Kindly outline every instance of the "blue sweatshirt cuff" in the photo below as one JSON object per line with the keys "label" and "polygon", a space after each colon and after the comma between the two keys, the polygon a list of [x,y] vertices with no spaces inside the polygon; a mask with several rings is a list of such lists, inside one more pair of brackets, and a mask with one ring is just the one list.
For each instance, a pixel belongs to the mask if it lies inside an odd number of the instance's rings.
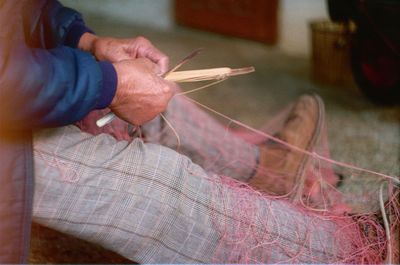
{"label": "blue sweatshirt cuff", "polygon": [[87,32],[94,33],[94,32],[87,27],[86,26],[82,20],[76,20],[76,21],[72,23],[69,27],[68,32],[66,36],[64,41],[64,45],[74,48],[78,48],[79,41],[82,35]]}
{"label": "blue sweatshirt cuff", "polygon": [[102,80],[101,94],[96,104],[95,108],[98,109],[102,109],[108,107],[111,103],[115,95],[117,86],[117,74],[115,69],[112,63],[104,61],[100,61],[99,64],[102,74],[103,79]]}

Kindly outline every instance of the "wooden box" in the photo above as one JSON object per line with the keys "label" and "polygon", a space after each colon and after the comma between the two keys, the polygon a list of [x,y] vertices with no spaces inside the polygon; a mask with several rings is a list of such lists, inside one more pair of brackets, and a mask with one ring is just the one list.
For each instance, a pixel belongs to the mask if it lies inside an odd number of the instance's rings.
{"label": "wooden box", "polygon": [[275,44],[277,40],[277,16],[278,0],[175,0],[175,18],[177,23],[182,25],[210,31],[227,35],[255,40],[270,44]]}

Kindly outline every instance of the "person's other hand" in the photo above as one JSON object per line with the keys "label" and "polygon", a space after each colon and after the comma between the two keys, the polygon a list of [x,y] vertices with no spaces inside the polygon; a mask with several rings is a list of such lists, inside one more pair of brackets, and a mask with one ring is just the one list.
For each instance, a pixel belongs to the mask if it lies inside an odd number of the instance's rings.
{"label": "person's other hand", "polygon": [[160,69],[158,65],[145,58],[140,58],[133,60],[126,60],[114,63],[113,64],[116,70],[118,78],[118,82],[116,94],[113,99],[109,107],[120,118],[134,125],[141,125],[152,119],[165,110],[169,101],[173,95],[176,89],[176,84],[172,82],[167,81],[160,77]]}
{"label": "person's other hand", "polygon": [[121,39],[109,37],[97,37],[96,35],[89,33],[84,33],[81,38],[78,47],[82,49],[90,52],[99,60],[104,60],[112,62],[118,62],[124,60],[142,58],[146,58],[159,66],[161,75],[168,71],[169,63],[169,58],[163,53],[153,46],[151,42],[145,38],[140,36],[135,38],[125,39]]}

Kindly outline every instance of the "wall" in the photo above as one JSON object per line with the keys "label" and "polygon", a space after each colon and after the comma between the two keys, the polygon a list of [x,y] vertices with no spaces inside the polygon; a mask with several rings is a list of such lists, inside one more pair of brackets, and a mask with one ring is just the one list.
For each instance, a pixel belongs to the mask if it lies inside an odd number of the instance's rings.
{"label": "wall", "polygon": [[[172,8],[173,0],[79,0],[61,0],[66,5],[78,9],[84,14],[95,13],[99,15],[113,16],[118,19],[163,30],[171,29],[174,25]],[[308,24],[310,20],[318,18],[327,18],[326,4],[326,0],[280,0],[279,15],[279,47],[284,51],[289,54],[301,56],[307,56],[310,52]]]}
{"label": "wall", "polygon": [[309,40],[310,36],[309,27],[309,22],[315,19],[327,19],[328,17],[326,4],[326,0],[280,0],[279,21],[279,45],[281,49],[290,54],[307,56],[310,52],[310,44]]}
{"label": "wall", "polygon": [[78,0],[61,0],[60,2],[69,7],[79,10],[83,15],[88,14],[96,14],[102,16],[111,16],[116,18],[114,19],[122,20],[128,22],[151,27],[158,29],[165,30],[171,29],[174,25],[172,14],[172,0]]}

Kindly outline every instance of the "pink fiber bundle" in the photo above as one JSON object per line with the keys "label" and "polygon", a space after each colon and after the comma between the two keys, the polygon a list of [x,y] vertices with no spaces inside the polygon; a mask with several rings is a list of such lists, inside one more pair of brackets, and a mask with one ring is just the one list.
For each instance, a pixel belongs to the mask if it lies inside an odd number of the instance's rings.
{"label": "pink fiber bundle", "polygon": [[[103,128],[96,128],[95,121],[107,111],[97,111],[92,113],[83,121],[78,124],[81,129],[95,134],[108,133],[120,140],[130,140],[134,137],[141,137],[146,141],[160,143],[185,154],[213,175],[220,175],[212,180],[215,184],[210,192],[213,222],[220,238],[213,259],[217,263],[366,263],[377,264],[387,260],[389,246],[379,207],[379,191],[382,181],[386,181],[385,190],[385,212],[389,216],[390,232],[394,233],[399,221],[399,194],[390,177],[334,161],[330,158],[326,129],[322,133],[318,142],[312,150],[298,150],[272,136],[282,128],[290,107],[278,115],[269,123],[257,131],[229,118],[224,126],[212,119],[199,108],[194,101],[183,97],[175,97],[181,109],[169,111],[164,115],[171,126],[160,120],[163,125],[157,133],[147,134],[136,128],[135,136],[128,134],[128,124],[117,119]],[[240,179],[247,173],[243,168],[255,168],[254,161],[248,161],[246,154],[247,150],[230,150],[225,146],[234,146],[237,141],[243,141],[252,146],[267,142],[277,147],[300,153],[308,158],[303,175],[293,183],[283,183],[291,177],[283,177],[289,173],[265,168],[260,169],[270,181],[290,188],[283,195],[255,189]],[[368,182],[368,189],[361,188],[358,194],[349,194],[337,187],[343,176]],[[392,256],[399,258],[399,247],[391,247]],[[187,118],[181,118],[184,112]],[[233,123],[237,129],[231,129]],[[228,159],[234,155],[235,160]],[[279,162],[279,157],[273,158]],[[199,104],[212,112],[209,108]]]}

